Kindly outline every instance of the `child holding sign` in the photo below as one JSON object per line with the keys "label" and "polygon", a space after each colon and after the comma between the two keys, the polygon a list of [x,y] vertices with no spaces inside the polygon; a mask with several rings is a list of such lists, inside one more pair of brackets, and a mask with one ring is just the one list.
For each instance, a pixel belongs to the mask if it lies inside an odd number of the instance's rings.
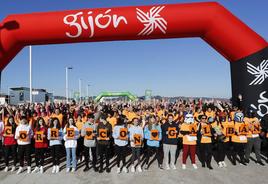
{"label": "child holding sign", "polygon": [[34,130],[35,148],[35,158],[36,166],[32,173],[36,173],[39,172],[42,174],[44,171],[43,167],[44,165],[44,157],[45,152],[48,147],[48,143],[46,135],[47,135],[47,129],[45,126],[45,122],[43,118],[41,117],[39,117],[36,122],[36,129]]}
{"label": "child holding sign", "polygon": [[17,142],[15,138],[15,133],[17,125],[16,124],[13,116],[9,116],[9,117],[6,124],[4,126],[3,136],[4,140],[3,143],[4,147],[4,151],[5,165],[6,166],[4,171],[7,172],[9,168],[9,157],[11,153],[13,160],[13,166],[11,170],[11,172],[15,171],[16,170],[17,156]]}
{"label": "child holding sign", "polygon": [[22,115],[20,123],[16,129],[15,135],[15,139],[17,139],[18,147],[18,155],[20,162],[20,166],[17,172],[17,174],[19,174],[23,171],[24,163],[24,158],[26,155],[27,165],[27,173],[31,173],[31,139],[33,136],[33,132],[30,125],[29,124],[26,117]]}
{"label": "child holding sign", "polygon": [[81,131],[81,136],[84,137],[84,147],[85,163],[85,167],[83,171],[85,172],[89,170],[89,151],[91,151],[92,157],[92,165],[95,172],[97,171],[96,162],[97,162],[96,149],[96,124],[94,124],[94,114],[88,114],[87,117],[88,117],[88,121],[84,123],[84,124]]}
{"label": "child holding sign", "polygon": [[142,172],[142,169],[140,163],[140,157],[142,145],[144,135],[143,134],[143,129],[140,125],[139,119],[137,118],[133,118],[132,120],[132,124],[129,129],[130,144],[132,152],[131,164],[132,164],[131,168],[131,172],[135,172],[135,167],[134,162],[135,164],[135,160],[137,157],[138,163],[137,168],[138,172]]}
{"label": "child holding sign", "polygon": [[49,145],[51,150],[51,154],[53,166],[52,173],[57,173],[60,171],[59,167],[60,161],[59,163],[60,157],[60,151],[61,153],[63,135],[59,119],[57,118],[52,118],[50,125],[50,128],[48,129],[48,133],[47,137],[49,141]]}
{"label": "child holding sign", "polygon": [[122,161],[123,165],[123,172],[128,173],[128,170],[126,166],[126,156],[128,140],[128,133],[126,121],[124,116],[122,115],[121,114],[117,120],[117,124],[114,127],[112,137],[113,135],[115,146],[115,150],[117,157],[117,173],[119,174],[121,171],[120,165],[120,161]]}
{"label": "child holding sign", "polygon": [[160,142],[162,138],[162,134],[161,125],[160,127],[159,122],[156,121],[156,117],[154,115],[150,115],[148,125],[146,125],[144,129],[144,134],[146,141],[147,139],[147,144],[146,161],[145,170],[148,170],[149,166],[149,161],[151,154],[152,154],[156,153],[156,157],[158,162],[158,167],[161,169],[163,169],[161,161],[160,148]]}
{"label": "child holding sign", "polygon": [[[71,166],[72,168],[71,172],[75,172],[76,171],[77,161],[76,156],[77,140],[79,137],[79,131],[77,128],[73,117],[69,117],[67,124],[64,129],[63,131],[65,143],[66,153],[66,173],[70,172]],[[72,163],[72,167],[71,165]]]}

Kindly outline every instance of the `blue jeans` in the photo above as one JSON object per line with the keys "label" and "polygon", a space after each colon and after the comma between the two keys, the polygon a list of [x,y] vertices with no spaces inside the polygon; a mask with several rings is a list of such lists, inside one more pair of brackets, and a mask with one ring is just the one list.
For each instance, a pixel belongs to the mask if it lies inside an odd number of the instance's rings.
{"label": "blue jeans", "polygon": [[76,155],[76,148],[66,148],[66,160],[67,168],[71,168],[71,164],[72,164],[72,168],[76,168],[77,164]]}

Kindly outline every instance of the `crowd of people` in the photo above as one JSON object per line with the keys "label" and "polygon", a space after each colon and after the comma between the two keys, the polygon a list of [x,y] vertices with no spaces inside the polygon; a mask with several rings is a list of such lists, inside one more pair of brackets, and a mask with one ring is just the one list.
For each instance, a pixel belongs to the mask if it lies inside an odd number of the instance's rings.
{"label": "crowd of people", "polygon": [[[9,171],[19,174],[23,172],[26,162],[26,173],[45,173],[44,166],[46,161],[52,164],[52,173],[59,173],[62,159],[66,159],[66,172],[76,172],[78,163],[84,165],[83,172],[91,170],[99,173],[111,171],[111,159],[115,158],[117,167],[116,172],[142,172],[149,169],[155,157],[159,169],[174,170],[179,166],[186,170],[186,162],[189,155],[193,169],[198,169],[196,162],[196,157],[199,159],[203,168],[213,169],[211,162],[215,160],[220,168],[227,167],[226,161],[227,157],[233,165],[240,164],[246,166],[250,161],[250,154],[254,150],[256,157],[255,162],[261,166],[265,165],[262,159],[267,159],[268,115],[259,120],[253,110],[239,106],[232,106],[230,102],[191,100],[178,100],[174,102],[159,101],[153,103],[144,101],[131,102],[115,101],[98,103],[90,102],[77,103],[73,101],[68,104],[63,103],[29,104],[14,106],[6,104],[0,107],[0,122],[1,156],[5,166],[4,173]],[[31,163],[34,156],[35,164]]]}

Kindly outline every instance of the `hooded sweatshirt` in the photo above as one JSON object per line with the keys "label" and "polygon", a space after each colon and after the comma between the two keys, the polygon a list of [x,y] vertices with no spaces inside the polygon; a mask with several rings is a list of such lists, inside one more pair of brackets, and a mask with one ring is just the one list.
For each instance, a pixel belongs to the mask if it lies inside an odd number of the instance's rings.
{"label": "hooded sweatshirt", "polygon": [[[26,145],[31,144],[31,139],[33,136],[33,132],[30,125],[28,124],[19,124],[17,128],[16,127],[15,137],[17,140],[18,145]],[[20,133],[21,131],[25,131],[27,132],[27,136],[28,136],[27,140],[25,141],[20,140],[20,137],[19,139]]]}
{"label": "hooded sweatshirt", "polygon": [[[85,136],[86,134],[86,129],[88,128],[92,128],[94,132],[95,130],[96,132],[97,126],[93,123],[88,121],[86,122],[85,122],[81,130],[81,136]],[[89,147],[96,147],[96,138],[91,139],[93,140],[87,140],[85,137],[84,140],[84,146]]]}

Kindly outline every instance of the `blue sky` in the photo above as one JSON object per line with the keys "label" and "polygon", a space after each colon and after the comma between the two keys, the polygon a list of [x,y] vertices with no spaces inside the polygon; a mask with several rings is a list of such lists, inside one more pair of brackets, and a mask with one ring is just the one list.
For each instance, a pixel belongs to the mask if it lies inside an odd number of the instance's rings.
{"label": "blue sky", "polygon": [[[82,95],[86,95],[86,88],[87,84],[91,84],[89,91],[90,95],[96,95],[102,91],[129,91],[137,95],[144,95],[145,89],[152,89],[153,95],[172,96],[197,96],[220,97],[231,97],[231,88],[230,69],[229,62],[203,41],[198,38],[188,38],[186,39],[176,39],[137,41],[123,41],[111,42],[66,44],[39,46],[32,46],[33,58],[33,87],[38,88],[43,88],[58,95],[65,95],[65,66],[72,66],[74,68],[69,74],[69,78],[70,92],[78,91],[78,79],[82,78]],[[159,4],[166,4],[192,2],[201,2],[192,0],[95,0],[11,0],[1,0],[0,5],[0,20],[10,14],[14,14],[60,10],[67,10],[85,8],[108,7]],[[268,0],[260,0],[256,1],[248,0],[217,0],[223,5],[259,34],[267,40],[268,38],[268,15],[267,10],[268,4]],[[25,47],[2,72],[2,91],[7,92],[8,87],[29,86],[29,48]]]}

